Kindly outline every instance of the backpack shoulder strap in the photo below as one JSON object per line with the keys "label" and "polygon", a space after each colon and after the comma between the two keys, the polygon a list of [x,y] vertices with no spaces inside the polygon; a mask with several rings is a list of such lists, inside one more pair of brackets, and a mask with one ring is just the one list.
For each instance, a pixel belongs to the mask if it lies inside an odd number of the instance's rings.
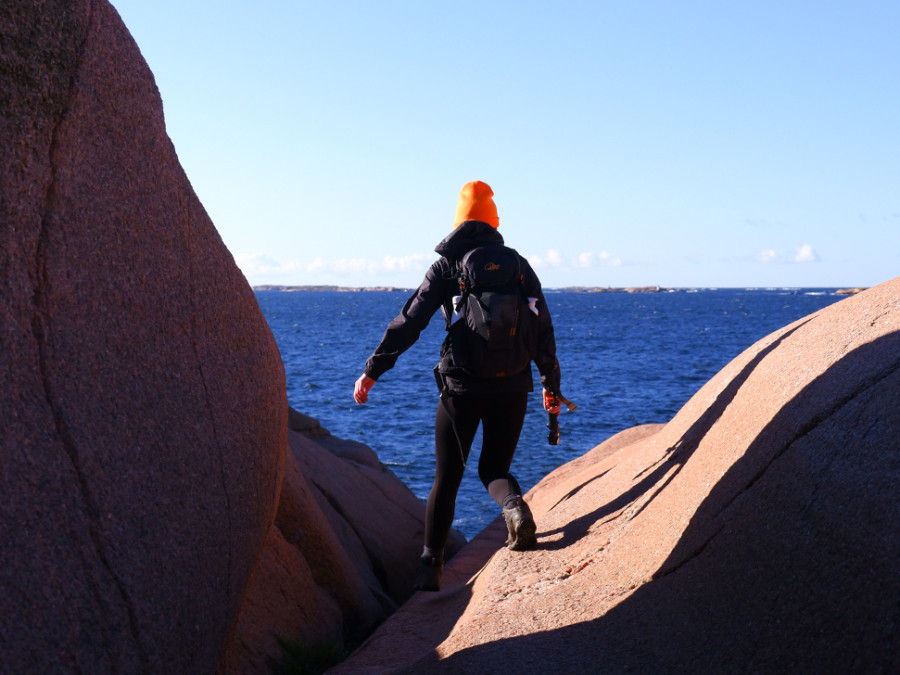
{"label": "backpack shoulder strap", "polygon": [[453,289],[447,297],[445,297],[441,307],[446,329],[448,332],[454,322],[454,316],[468,293],[463,279],[462,272],[461,258],[456,258],[452,259],[448,258],[449,268],[448,279],[451,280],[451,288]]}

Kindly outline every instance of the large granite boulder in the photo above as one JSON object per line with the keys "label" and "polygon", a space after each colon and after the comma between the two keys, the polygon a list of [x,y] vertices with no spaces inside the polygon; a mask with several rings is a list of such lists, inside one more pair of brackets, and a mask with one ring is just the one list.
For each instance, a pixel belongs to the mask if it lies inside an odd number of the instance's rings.
{"label": "large granite boulder", "polygon": [[0,6],[0,388],[0,672],[212,672],[218,663],[276,511],[286,453],[286,406],[283,367],[274,341],[252,293],[193,192],[166,134],[161,103],[152,75],[115,11],[106,0],[5,0]]}
{"label": "large granite boulder", "polygon": [[[422,548],[425,508],[406,485],[379,461],[375,452],[361,443],[335,438],[314,419],[291,410],[287,466],[277,514],[259,565],[252,576],[237,625],[220,664],[221,673],[262,673],[292,666],[307,668],[337,660],[349,649],[357,645],[414,593],[412,586]],[[453,529],[447,544],[448,559],[463,547],[466,539]]]}
{"label": "large granite boulder", "polygon": [[481,555],[467,555],[468,545],[450,566],[451,582],[439,594],[417,594],[335,672],[482,672],[505,664],[520,672],[713,672],[900,672],[900,579],[896,573],[900,552],[900,291],[900,277],[835,304],[783,328],[753,345],[712,378],[667,425],[630,429],[547,477],[527,495],[538,520],[538,549],[523,554],[481,544]]}

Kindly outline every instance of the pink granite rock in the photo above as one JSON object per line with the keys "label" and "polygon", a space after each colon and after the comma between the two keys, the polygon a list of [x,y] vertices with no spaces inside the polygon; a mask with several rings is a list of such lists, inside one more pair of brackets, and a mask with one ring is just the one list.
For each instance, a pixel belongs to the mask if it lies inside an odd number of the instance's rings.
{"label": "pink granite rock", "polygon": [[[0,349],[2,444],[0,448],[0,612],[0,672],[267,672],[285,662],[285,649],[338,651],[362,639],[412,593],[411,583],[422,543],[423,504],[363,445],[334,438],[312,418],[287,409],[281,358],[253,295],[189,185],[165,131],[161,102],[151,74],[117,14],[105,0],[39,3],[11,0],[0,7],[0,142],[5,157],[0,166]],[[465,541],[454,532],[448,554]]]}
{"label": "pink granite rock", "polygon": [[900,553],[900,405],[900,277],[842,301],[783,328],[750,347],[710,380],[666,426],[631,429],[545,478],[528,496],[538,522],[539,547],[523,554],[484,545],[480,556],[468,556],[465,548],[455,560],[458,582],[433,596],[417,595],[335,672],[480,672],[505,667],[522,673],[573,672],[895,672],[900,670],[900,581],[896,572]]}
{"label": "pink granite rock", "polygon": [[209,672],[215,668],[276,511],[286,449],[286,406],[283,369],[278,351],[251,291],[192,190],[166,134],[161,102],[151,73],[115,11],[106,0],[5,0],[0,10],[0,364],[2,437],[0,443],[0,666],[1,672]]}
{"label": "pink granite rock", "polygon": [[[412,586],[423,542],[424,505],[406,485],[380,463],[374,451],[361,443],[334,438],[315,419],[290,410],[289,456],[277,515],[264,554],[248,588],[235,631],[220,664],[220,673],[270,672],[274,666],[288,667],[292,660],[307,667],[310,657],[328,662],[364,639],[414,593]],[[466,542],[455,529],[448,540],[447,555],[451,558]]]}

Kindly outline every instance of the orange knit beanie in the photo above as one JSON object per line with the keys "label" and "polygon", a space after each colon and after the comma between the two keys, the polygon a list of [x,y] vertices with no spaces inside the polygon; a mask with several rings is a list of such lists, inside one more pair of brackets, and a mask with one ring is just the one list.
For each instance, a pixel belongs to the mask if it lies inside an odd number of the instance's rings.
{"label": "orange knit beanie", "polygon": [[499,225],[499,220],[495,203],[492,198],[493,192],[489,185],[480,181],[472,181],[464,185],[460,191],[454,224],[454,228],[464,221],[469,220],[475,220],[487,223],[496,229]]}

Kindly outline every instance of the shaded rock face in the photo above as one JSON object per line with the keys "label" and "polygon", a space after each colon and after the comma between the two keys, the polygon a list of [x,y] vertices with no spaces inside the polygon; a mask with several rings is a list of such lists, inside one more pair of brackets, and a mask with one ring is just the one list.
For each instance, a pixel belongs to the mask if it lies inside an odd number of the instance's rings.
{"label": "shaded rock face", "polygon": [[[548,476],[527,495],[538,522],[539,547],[523,554],[500,549],[468,565],[469,581],[428,598],[419,593],[336,672],[475,672],[512,660],[519,672],[897,672],[900,668],[900,581],[896,572],[900,553],[900,406],[900,278],[835,304],[778,331],[749,348],[706,384],[666,426],[630,429]],[[438,630],[422,628],[420,617],[431,609]],[[405,638],[415,634],[414,650],[402,650]]]}
{"label": "shaded rock face", "polygon": [[106,1],[5,0],[0,7],[0,385],[0,493],[0,672],[209,672],[215,669],[275,513],[286,453],[286,406],[283,369],[278,352],[253,295],[192,190],[165,132],[161,102],[150,72],[115,11]]}
{"label": "shaded rock face", "polygon": [[[220,673],[270,672],[294,662],[308,667],[310,659],[334,660],[348,648],[358,644],[410,597],[423,541],[425,506],[404,483],[380,463],[375,452],[363,444],[334,437],[315,420],[290,409],[289,453],[277,515],[258,566],[252,575],[233,635],[220,664]],[[449,559],[466,543],[464,537],[453,529],[446,546]]]}

